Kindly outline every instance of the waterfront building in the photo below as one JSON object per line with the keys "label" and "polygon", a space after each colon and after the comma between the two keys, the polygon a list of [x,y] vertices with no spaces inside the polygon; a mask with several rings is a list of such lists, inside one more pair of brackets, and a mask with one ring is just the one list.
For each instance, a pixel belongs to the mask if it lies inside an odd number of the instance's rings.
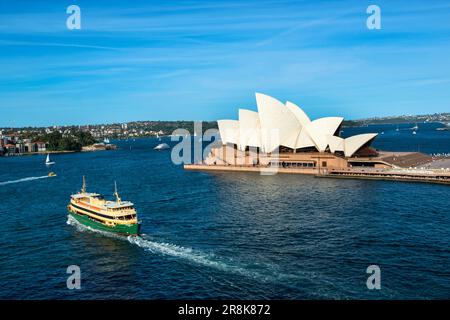
{"label": "waterfront building", "polygon": [[35,142],[35,143],[37,151],[38,152],[46,152],[46,143],[41,141],[39,141]]}
{"label": "waterfront building", "polygon": [[25,153],[26,151],[26,146],[24,142],[20,140],[15,144],[15,153]]}
{"label": "waterfront building", "polygon": [[17,153],[16,152],[16,145],[11,143],[9,143],[5,145],[5,147],[6,153],[11,154]]}
{"label": "waterfront building", "polygon": [[0,155],[6,154],[10,155],[15,154],[19,154],[39,152],[46,152],[46,143],[38,141],[39,142],[33,142],[29,139],[22,139],[24,140],[19,139],[15,142],[8,137],[6,138],[0,139]]}
{"label": "waterfront building", "polygon": [[240,108],[238,115],[238,120],[218,120],[221,142],[211,149],[210,153],[200,165],[229,170],[245,170],[249,168],[259,167],[274,166],[284,169],[289,169],[289,172],[315,174],[332,169],[341,169],[357,167],[388,168],[416,165],[428,162],[430,157],[426,155],[414,152],[395,153],[379,151],[370,146],[376,137],[377,133],[360,134],[345,138],[340,136],[341,128],[344,119],[340,117],[326,117],[313,120],[297,105],[289,101],[284,103],[274,98],[264,94],[256,93],[257,112]]}

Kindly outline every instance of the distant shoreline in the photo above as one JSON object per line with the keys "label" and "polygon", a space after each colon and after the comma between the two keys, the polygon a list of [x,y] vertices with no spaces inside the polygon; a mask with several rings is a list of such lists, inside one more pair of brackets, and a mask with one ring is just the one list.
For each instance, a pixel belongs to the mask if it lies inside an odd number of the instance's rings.
{"label": "distant shoreline", "polygon": [[364,127],[370,125],[396,125],[417,124],[440,124],[445,125],[445,121],[393,121],[385,122],[385,120],[369,120],[365,121],[361,120],[347,120],[349,121],[344,121],[342,126],[343,128],[360,127]]}
{"label": "distant shoreline", "polygon": [[48,151],[30,152],[22,153],[6,154],[0,157],[1,158],[5,157],[5,158],[9,157],[24,156],[43,155],[50,154],[69,154],[74,153],[91,152],[102,151],[117,150],[117,145],[112,145],[115,147],[105,148],[101,148],[97,149],[95,148],[91,148],[93,146],[86,146],[90,148],[83,147],[83,149],[79,150],[66,150]]}
{"label": "distant shoreline", "polygon": [[6,154],[0,157],[0,158],[7,157],[26,156],[38,155],[55,154],[60,154],[73,153],[80,152],[82,151],[70,150],[62,150],[60,151],[46,151],[34,152],[18,153],[10,154]]}
{"label": "distant shoreline", "polygon": [[[73,124],[61,125],[55,126],[60,129],[67,128],[73,128],[89,130],[98,130],[99,128],[106,129],[110,128],[126,130],[130,131],[134,128],[142,129],[152,132],[147,132],[144,136],[154,137],[158,131],[160,136],[168,135],[176,129],[186,129],[191,132],[195,121],[191,120],[159,121],[142,120],[138,121],[132,121],[120,123],[86,124]],[[420,123],[440,123],[444,124],[450,122],[450,113],[436,113],[438,114],[415,115],[391,116],[343,120],[343,126],[360,126],[370,124],[393,124]],[[4,126],[0,126],[0,130],[33,130],[43,130],[54,126],[24,126],[20,127]],[[217,128],[217,121],[203,120],[198,120],[202,123],[203,129],[213,128]],[[103,134],[113,138],[135,138],[140,137],[135,135],[114,136],[114,133]]]}

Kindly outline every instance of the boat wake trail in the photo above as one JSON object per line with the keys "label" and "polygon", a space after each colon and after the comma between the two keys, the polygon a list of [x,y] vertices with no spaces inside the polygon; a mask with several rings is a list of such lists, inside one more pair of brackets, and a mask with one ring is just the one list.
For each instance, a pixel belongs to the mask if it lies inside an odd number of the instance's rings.
{"label": "boat wake trail", "polygon": [[278,282],[281,280],[293,280],[299,277],[296,275],[290,275],[277,272],[268,266],[255,269],[254,266],[240,264],[232,259],[227,260],[218,256],[189,248],[184,247],[169,243],[159,242],[148,239],[143,236],[130,236],[126,237],[103,231],[98,230],[82,225],[72,217],[68,216],[67,224],[75,226],[78,231],[89,231],[97,233],[113,238],[127,241],[132,244],[144,249],[152,253],[164,255],[184,260],[191,263],[204,266],[224,272],[236,274],[247,277],[266,282]]}
{"label": "boat wake trail", "polygon": [[0,186],[5,185],[11,184],[24,182],[36,180],[40,179],[49,178],[49,176],[40,176],[38,177],[29,177],[16,180],[1,182],[0,181]]}
{"label": "boat wake trail", "polygon": [[147,250],[153,253],[157,253],[183,259],[199,265],[202,265],[222,271],[243,275],[248,277],[264,279],[266,277],[255,271],[250,271],[245,268],[230,264],[225,262],[214,254],[209,254],[189,248],[183,247],[168,243],[157,242],[141,237],[134,237],[130,236],[127,238],[129,242]]}

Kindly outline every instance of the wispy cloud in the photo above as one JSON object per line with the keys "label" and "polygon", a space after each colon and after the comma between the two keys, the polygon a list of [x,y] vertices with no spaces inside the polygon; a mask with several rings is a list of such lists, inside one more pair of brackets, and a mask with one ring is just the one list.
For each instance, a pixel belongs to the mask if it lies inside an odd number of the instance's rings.
{"label": "wispy cloud", "polygon": [[[134,1],[129,3],[110,1],[104,3],[80,0],[79,4],[82,10],[82,30],[70,31],[65,28],[65,5],[48,1],[23,7],[11,2],[0,11],[0,111],[8,110],[8,118],[2,117],[0,123],[27,121],[72,121],[76,109],[76,121],[93,121],[82,117],[83,110],[96,110],[92,116],[108,120],[169,119],[213,119],[234,116],[237,106],[255,107],[253,92],[260,91],[301,104],[313,117],[332,114],[341,114],[350,118],[389,113],[395,108],[406,113],[422,112],[425,104],[430,112],[447,109],[450,93],[445,88],[450,70],[447,58],[449,54],[450,14],[447,3],[439,1],[430,6],[414,1],[405,6],[395,1],[381,1],[383,28],[378,31],[368,31],[365,25],[366,4],[359,1],[338,2],[322,1],[170,1],[160,2]],[[37,117],[23,117],[23,111],[34,113]]]}
{"label": "wispy cloud", "polygon": [[14,41],[0,40],[0,46],[18,46],[41,47],[57,47],[80,48],[97,49],[104,50],[119,50],[119,48],[110,47],[104,46],[89,45],[74,43],[55,43],[41,42],[19,41]]}

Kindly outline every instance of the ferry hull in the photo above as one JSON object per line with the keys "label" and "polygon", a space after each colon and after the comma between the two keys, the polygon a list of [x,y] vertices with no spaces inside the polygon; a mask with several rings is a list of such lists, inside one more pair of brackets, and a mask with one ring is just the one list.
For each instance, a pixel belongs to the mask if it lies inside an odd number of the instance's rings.
{"label": "ferry hull", "polygon": [[123,225],[107,226],[101,223],[89,218],[88,216],[82,215],[69,211],[69,214],[81,224],[94,229],[123,235],[139,235],[140,229],[140,224],[127,225]]}

